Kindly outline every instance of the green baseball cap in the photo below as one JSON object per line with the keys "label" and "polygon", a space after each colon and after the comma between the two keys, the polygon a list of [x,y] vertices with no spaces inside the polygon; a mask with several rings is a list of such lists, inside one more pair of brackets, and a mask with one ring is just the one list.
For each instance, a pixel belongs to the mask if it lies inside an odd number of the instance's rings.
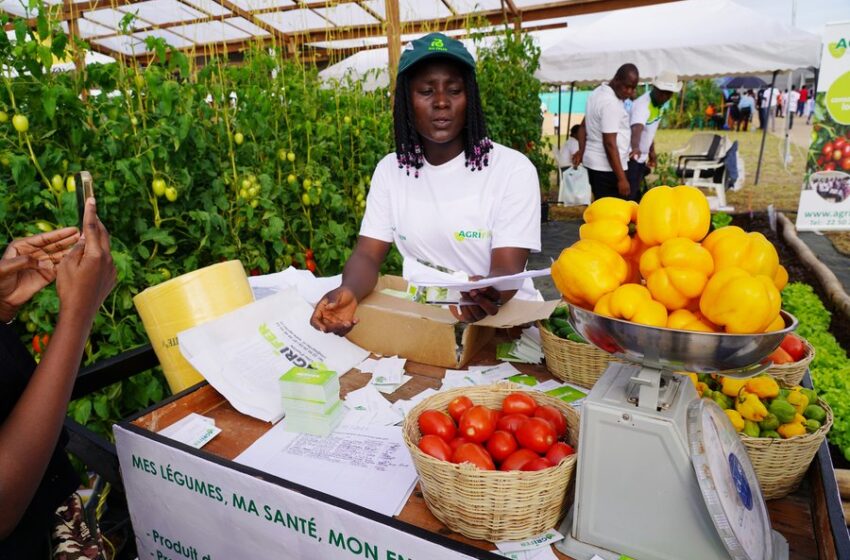
{"label": "green baseball cap", "polygon": [[475,60],[462,43],[441,33],[431,33],[410,42],[403,48],[398,65],[398,75],[400,75],[418,62],[430,57],[446,57],[459,61],[475,71]]}

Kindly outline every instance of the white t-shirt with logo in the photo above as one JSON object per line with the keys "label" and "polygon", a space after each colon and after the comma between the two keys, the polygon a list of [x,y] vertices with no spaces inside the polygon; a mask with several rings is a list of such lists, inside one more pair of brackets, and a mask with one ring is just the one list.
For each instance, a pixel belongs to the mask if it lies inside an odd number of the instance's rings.
{"label": "white t-shirt with logo", "polygon": [[604,149],[602,133],[617,133],[617,145],[620,157],[621,166],[624,171],[627,167],[630,142],[630,134],[629,115],[622,100],[618,98],[611,87],[606,84],[602,84],[593,91],[587,101],[585,118],[586,136],[586,144],[582,162],[587,168],[598,171],[613,171]]}
{"label": "white t-shirt with logo", "polygon": [[[463,152],[448,162],[435,167],[426,161],[417,178],[398,165],[395,152],[386,156],[378,163],[373,176],[359,235],[395,244],[404,258],[416,259],[472,275],[488,276],[492,249],[510,247],[525,248],[539,253],[541,246],[539,181],[535,167],[523,154],[495,143],[489,155],[489,165],[481,170],[471,171],[466,166]],[[522,299],[539,299],[539,294],[528,278],[514,297]]]}
{"label": "white t-shirt with logo", "polygon": [[640,155],[638,160],[641,164],[647,161],[650,148],[653,142],[663,114],[664,106],[658,108],[652,103],[649,91],[634,100],[632,105],[630,115],[630,125],[639,124],[643,126],[639,144]]}

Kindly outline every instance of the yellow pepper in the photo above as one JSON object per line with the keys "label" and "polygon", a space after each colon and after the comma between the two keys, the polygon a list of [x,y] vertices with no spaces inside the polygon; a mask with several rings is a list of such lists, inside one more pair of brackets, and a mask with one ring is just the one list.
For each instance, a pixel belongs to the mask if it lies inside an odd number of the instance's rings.
{"label": "yellow pepper", "polygon": [[781,301],[779,292],[769,277],[761,275],[753,275],[737,267],[730,267],[714,273],[707,283],[699,302],[701,312],[710,321],[725,328],[726,332],[741,334],[764,332],[775,320],[780,311]]}
{"label": "yellow pepper", "polygon": [[648,289],[638,284],[624,284],[608,294],[603,295],[595,305],[594,312],[607,316],[652,326],[665,327],[667,323],[667,310],[663,305],[653,299]]}
{"label": "yellow pepper", "polygon": [[779,266],[779,258],[775,247],[763,234],[756,232],[748,233],[736,226],[727,226],[718,229],[709,234],[702,243],[703,247],[709,251],[714,259],[715,270],[720,271],[730,267],[740,268],[754,275],[761,274],[768,276],[775,284]]}
{"label": "yellow pepper", "polygon": [[739,393],[746,385],[747,380],[729,377],[721,377],[720,381],[722,393],[730,397],[737,397]]}
{"label": "yellow pepper", "polygon": [[640,272],[647,281],[646,285],[653,297],[671,311],[684,308],[701,295],[714,269],[712,255],[697,243],[687,238],[677,237],[666,241],[659,246],[653,247],[644,252],[640,260]]}
{"label": "yellow pepper", "polygon": [[612,197],[606,197],[595,200],[585,211],[583,217],[585,222],[580,228],[579,233],[580,239],[593,239],[604,243],[623,256],[633,253],[639,240],[636,234],[636,225],[638,205],[635,201],[627,201]]}
{"label": "yellow pepper", "polygon": [[555,285],[568,302],[592,309],[598,300],[605,294],[613,291],[624,282],[628,273],[626,262],[618,253],[600,241],[587,239],[578,241],[562,251],[558,259],[552,264],[551,273]]}
{"label": "yellow pepper", "polygon": [[743,418],[756,422],[763,420],[768,414],[768,410],[756,394],[748,392],[746,389],[742,389],[738,394],[735,405],[735,409],[740,413]]}
{"label": "yellow pepper", "polygon": [[802,415],[809,404],[809,400],[807,396],[801,392],[799,388],[795,388],[788,392],[785,398],[786,401],[794,407],[798,414]]}
{"label": "yellow pepper", "polygon": [[768,332],[778,330],[785,328],[785,321],[781,315],[777,315],[777,317],[765,328],[764,332]]}
{"label": "yellow pepper", "polygon": [[780,291],[787,285],[789,278],[788,273],[784,266],[780,264],[777,268],[776,274],[775,274],[773,279],[776,287]]}
{"label": "yellow pepper", "polygon": [[725,409],[724,411],[731,421],[733,426],[737,432],[741,432],[745,426],[745,422],[743,418],[740,413],[735,410],[729,409]]}
{"label": "yellow pepper", "polygon": [[675,187],[659,186],[649,190],[639,203],[637,226],[638,235],[644,243],[651,246],[660,244],[669,239],[677,237],[684,237],[698,242],[702,240],[708,232],[710,224],[710,211],[707,199],[697,188],[689,186],[679,186]]}
{"label": "yellow pepper", "polygon": [[716,332],[716,326],[711,323],[698,311],[694,312],[687,309],[678,309],[669,314],[667,328],[681,330],[685,330],[705,332]]}
{"label": "yellow pepper", "polygon": [[746,390],[757,395],[758,397],[763,399],[768,398],[773,398],[779,395],[779,386],[775,379],[768,375],[763,375],[752,378],[746,380]]}
{"label": "yellow pepper", "polygon": [[806,434],[806,429],[804,423],[800,423],[795,421],[795,422],[780,425],[777,429],[777,432],[785,439]]}

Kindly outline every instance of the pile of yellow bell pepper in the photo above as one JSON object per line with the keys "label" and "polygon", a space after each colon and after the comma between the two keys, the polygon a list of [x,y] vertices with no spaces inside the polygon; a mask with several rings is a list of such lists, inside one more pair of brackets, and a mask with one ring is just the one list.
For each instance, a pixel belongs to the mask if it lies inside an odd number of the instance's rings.
{"label": "pile of yellow bell pepper", "polygon": [[750,437],[762,437],[786,439],[815,432],[821,428],[827,417],[826,409],[821,406],[816,391],[804,388],[798,385],[790,388],[782,388],[775,378],[767,374],[763,374],[750,378],[743,379],[704,374],[689,374],[700,396],[714,401],[726,412],[737,432]]}
{"label": "pile of yellow bell pepper", "polygon": [[710,232],[710,206],[703,192],[690,186],[652,188],[639,203],[613,198],[602,198],[593,202],[584,212],[579,241],[564,250],[551,268],[555,285],[567,301],[605,315],[651,326],[707,332],[722,332],[740,334],[765,332],[785,328],[780,312],[780,291],[788,281],[787,271],[781,266],[776,248],[761,233],[748,233],[736,226],[726,226]]}

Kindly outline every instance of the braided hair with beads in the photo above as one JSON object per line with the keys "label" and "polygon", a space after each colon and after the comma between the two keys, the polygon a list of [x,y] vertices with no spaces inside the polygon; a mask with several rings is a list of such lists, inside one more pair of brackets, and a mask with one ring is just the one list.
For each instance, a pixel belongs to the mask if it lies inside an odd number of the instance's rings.
{"label": "braided hair with beads", "polygon": [[[398,76],[395,89],[393,118],[396,153],[399,169],[404,168],[409,176],[412,168],[416,179],[419,175],[419,169],[423,168],[425,156],[421,138],[415,127],[413,105],[410,95],[410,79],[412,72],[404,72]],[[494,146],[488,136],[486,124],[481,103],[480,94],[474,71],[463,65],[458,65],[463,77],[467,101],[463,133],[465,160],[465,166],[472,171],[481,170],[489,164],[489,153]]]}

